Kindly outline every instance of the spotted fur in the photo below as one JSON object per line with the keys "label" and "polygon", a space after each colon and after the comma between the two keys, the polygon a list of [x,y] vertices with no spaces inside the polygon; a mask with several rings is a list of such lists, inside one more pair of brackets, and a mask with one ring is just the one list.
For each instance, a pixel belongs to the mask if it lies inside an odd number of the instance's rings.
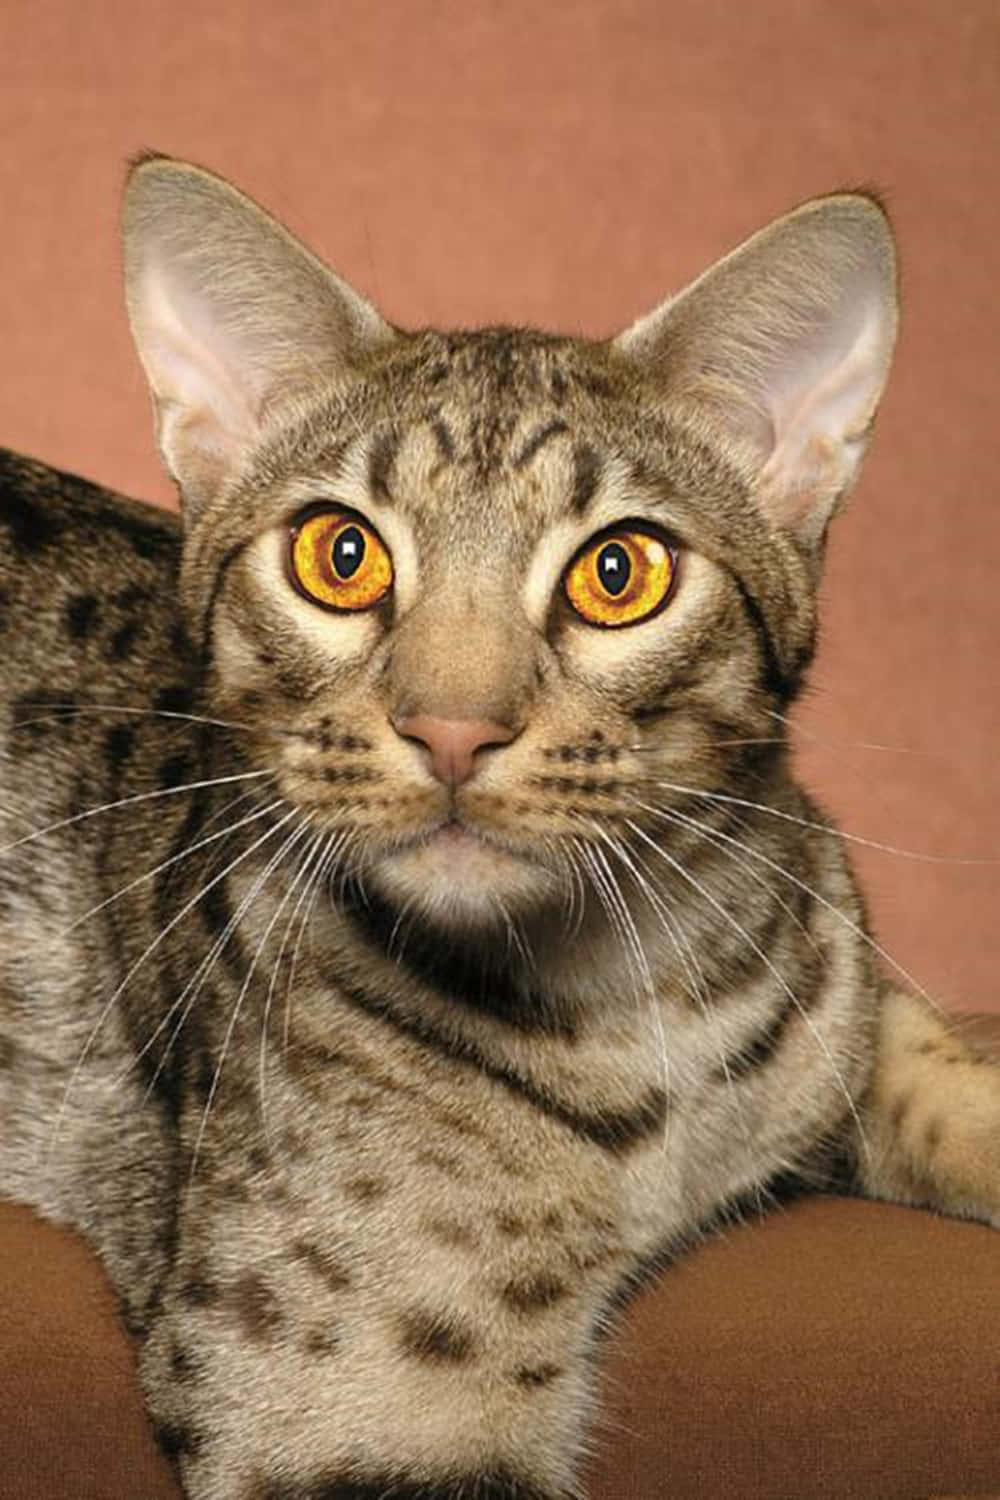
{"label": "spotted fur", "polygon": [[[892,242],[879,206],[851,195],[806,204],[610,344],[511,330],[400,333],[242,196],[209,174],[155,157],[136,167],[125,208],[129,311],[153,393],[161,449],[182,493],[184,523],[23,459],[0,459],[0,776],[0,1188],[86,1233],[102,1254],[141,1347],[142,1375],[158,1432],[193,1500],[569,1500],[592,1415],[599,1339],[625,1292],[709,1226],[797,1181],[855,1189],[1000,1223],[1000,1076],[882,973],[840,839],[790,777],[783,720],[810,660],[824,528],[854,477],[888,365],[896,319]],[[653,526],[677,551],[678,583],[664,611],[633,627],[597,629],[574,614],[561,578],[587,539],[627,520]],[[349,617],[318,608],[289,584],[288,526],[315,503],[351,507],[375,527],[393,556],[394,588],[376,607]],[[433,775],[425,745],[399,728],[420,717],[501,727],[460,783]]]}

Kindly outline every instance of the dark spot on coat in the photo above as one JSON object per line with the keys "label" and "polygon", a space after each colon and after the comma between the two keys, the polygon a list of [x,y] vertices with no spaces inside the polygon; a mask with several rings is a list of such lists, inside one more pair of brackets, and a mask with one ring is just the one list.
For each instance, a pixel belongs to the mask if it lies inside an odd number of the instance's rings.
{"label": "dark spot on coat", "polygon": [[414,1309],[405,1314],[401,1321],[402,1345],[406,1352],[422,1360],[432,1362],[465,1363],[473,1356],[475,1341],[472,1332],[453,1315]]}
{"label": "dark spot on coat", "polygon": [[12,533],[15,546],[27,552],[37,552],[56,541],[62,529],[62,519],[17,491],[5,489],[0,507],[0,524],[6,525]]}
{"label": "dark spot on coat", "polygon": [[316,1275],[322,1279],[331,1290],[339,1292],[351,1285],[351,1276],[347,1270],[330,1251],[312,1241],[300,1239],[293,1242],[292,1253],[294,1258],[305,1265]]}
{"label": "dark spot on coat", "polygon": [[196,1373],[195,1364],[189,1352],[180,1345],[175,1343],[172,1348],[170,1358],[170,1367],[173,1378],[180,1383],[185,1383],[191,1380]]}
{"label": "dark spot on coat", "polygon": [[163,713],[187,714],[192,706],[193,694],[190,688],[182,684],[177,684],[161,688],[155,695],[153,699],[153,706],[156,711]]}
{"label": "dark spot on coat", "polygon": [[539,1388],[549,1385],[563,1373],[561,1366],[551,1363],[543,1363],[535,1366],[521,1366],[515,1372],[514,1378],[518,1385],[527,1388]]}
{"label": "dark spot on coat", "polygon": [[513,1279],[505,1285],[502,1291],[502,1298],[506,1305],[515,1311],[529,1314],[547,1309],[570,1295],[570,1289],[563,1280],[550,1273],[543,1272],[536,1275]]}
{"label": "dark spot on coat", "polygon": [[311,1328],[305,1338],[303,1347],[307,1354],[315,1358],[326,1358],[337,1352],[340,1344],[340,1336],[336,1330],[330,1326]]}
{"label": "dark spot on coat", "polygon": [[141,622],[135,619],[130,619],[125,622],[114,631],[108,643],[107,654],[112,660],[124,660],[130,653],[140,633],[142,626]]}
{"label": "dark spot on coat", "polygon": [[510,1211],[502,1210],[495,1213],[495,1220],[497,1227],[502,1234],[511,1238],[520,1237],[526,1233],[526,1224],[520,1216]]}
{"label": "dark spot on coat", "polygon": [[415,1153],[417,1161],[433,1168],[453,1180],[459,1180],[465,1177],[465,1168],[458,1158],[447,1153],[430,1148],[421,1148]]}
{"label": "dark spot on coat", "polygon": [[479,1235],[472,1227],[464,1224],[455,1219],[443,1216],[434,1216],[426,1219],[423,1224],[425,1231],[440,1243],[450,1247],[465,1249],[475,1249],[480,1243]]}
{"label": "dark spot on coat", "polygon": [[384,1179],[377,1176],[360,1174],[347,1179],[344,1184],[344,1190],[350,1197],[360,1202],[370,1202],[381,1198],[387,1192],[387,1185]]}
{"label": "dark spot on coat", "polygon": [[190,764],[185,754],[178,754],[165,759],[158,768],[157,775],[159,787],[164,790],[175,788],[183,784],[189,776]]}
{"label": "dark spot on coat", "polygon": [[98,616],[98,600],[93,594],[74,595],[67,603],[65,613],[66,624],[70,634],[77,640],[86,639],[92,632]]}
{"label": "dark spot on coat", "polygon": [[105,739],[105,755],[109,770],[114,777],[119,776],[132,751],[134,740],[134,726],[127,723],[119,723],[112,726],[107,732]]}
{"label": "dark spot on coat", "polygon": [[901,1128],[912,1103],[911,1095],[902,1095],[895,1100],[890,1111],[890,1125],[894,1132],[898,1132]]}
{"label": "dark spot on coat", "polygon": [[199,1452],[204,1444],[204,1437],[188,1425],[178,1424],[164,1424],[156,1427],[155,1434],[160,1447],[169,1458],[175,1459],[181,1455],[193,1455]]}
{"label": "dark spot on coat", "polygon": [[199,1265],[194,1267],[180,1288],[180,1298],[191,1306],[206,1308],[218,1306],[222,1301],[219,1285],[210,1275],[205,1267]]}
{"label": "dark spot on coat", "polygon": [[275,1333],[285,1320],[276,1295],[256,1271],[246,1271],[232,1285],[227,1294],[227,1303],[235,1313],[246,1336],[258,1343],[271,1341]]}

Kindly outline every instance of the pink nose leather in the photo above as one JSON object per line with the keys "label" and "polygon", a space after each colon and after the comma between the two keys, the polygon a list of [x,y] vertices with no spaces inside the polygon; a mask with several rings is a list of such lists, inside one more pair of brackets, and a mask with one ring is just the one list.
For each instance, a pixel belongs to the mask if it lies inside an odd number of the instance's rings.
{"label": "pink nose leather", "polygon": [[480,749],[509,743],[514,737],[514,731],[504,725],[484,719],[447,719],[424,714],[416,714],[394,722],[394,727],[401,736],[421,742],[430,752],[432,773],[444,785],[455,786],[470,780],[475,770],[475,756]]}

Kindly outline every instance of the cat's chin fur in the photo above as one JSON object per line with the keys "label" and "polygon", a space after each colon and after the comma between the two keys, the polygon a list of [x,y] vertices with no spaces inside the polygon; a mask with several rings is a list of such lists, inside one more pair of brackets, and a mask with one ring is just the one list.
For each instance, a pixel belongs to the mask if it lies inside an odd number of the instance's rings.
{"label": "cat's chin fur", "polygon": [[561,885],[551,871],[494,838],[487,837],[469,826],[451,821],[430,832],[408,840],[378,858],[365,873],[365,880],[405,916],[426,920],[450,933],[506,931],[514,920],[547,911],[565,897]]}

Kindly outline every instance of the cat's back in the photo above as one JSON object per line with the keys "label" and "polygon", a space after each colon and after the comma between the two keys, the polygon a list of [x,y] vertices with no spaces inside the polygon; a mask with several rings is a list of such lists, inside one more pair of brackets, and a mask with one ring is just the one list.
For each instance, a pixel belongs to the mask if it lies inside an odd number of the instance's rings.
{"label": "cat's back", "polygon": [[170,513],[126,499],[81,479],[0,449],[0,787],[0,849],[35,823],[75,810],[82,796],[100,795],[122,764],[136,718],[156,706],[157,687],[176,678],[193,656],[178,623],[179,523]]}
{"label": "cat's back", "polygon": [[180,536],[177,518],[164,511],[126,499],[89,482],[0,449],[0,684],[5,698],[35,688],[41,696],[55,688],[72,690],[75,695],[137,677],[146,670],[150,657],[161,655],[176,613]]}
{"label": "cat's back", "polygon": [[[178,623],[179,524],[171,514],[123,498],[86,481],[0,450],[0,929],[10,928],[19,901],[40,899],[43,889],[60,889],[70,905],[91,900],[97,854],[106,847],[112,825],[95,811],[132,795],[161,751],[164,739],[182,727],[161,710],[182,707],[176,684],[191,672],[194,658]],[[26,914],[21,911],[17,930],[24,936]],[[169,705],[163,698],[165,684],[172,685]]]}
{"label": "cat's back", "polygon": [[[107,1209],[114,1195],[136,1198],[143,1171],[159,1149],[159,1135],[143,1113],[138,1084],[117,1084],[123,1043],[116,1020],[102,1014],[106,995],[115,988],[115,946],[104,918],[119,909],[107,897],[121,886],[120,862],[149,843],[135,824],[133,802],[151,786],[150,770],[188,729],[185,717],[169,718],[160,707],[165,690],[179,709],[178,681],[193,671],[193,654],[178,625],[179,526],[175,517],[0,449],[0,1119],[0,1175],[6,1191],[91,1231],[99,1243],[101,1216],[117,1225],[127,1217]],[[131,1109],[138,1129],[124,1157],[116,1142],[123,1116]],[[91,1070],[70,1092],[66,1086],[76,1064],[91,1053]],[[60,1148],[49,1170],[42,1170],[57,1134]],[[128,1164],[137,1141],[138,1173]]]}

